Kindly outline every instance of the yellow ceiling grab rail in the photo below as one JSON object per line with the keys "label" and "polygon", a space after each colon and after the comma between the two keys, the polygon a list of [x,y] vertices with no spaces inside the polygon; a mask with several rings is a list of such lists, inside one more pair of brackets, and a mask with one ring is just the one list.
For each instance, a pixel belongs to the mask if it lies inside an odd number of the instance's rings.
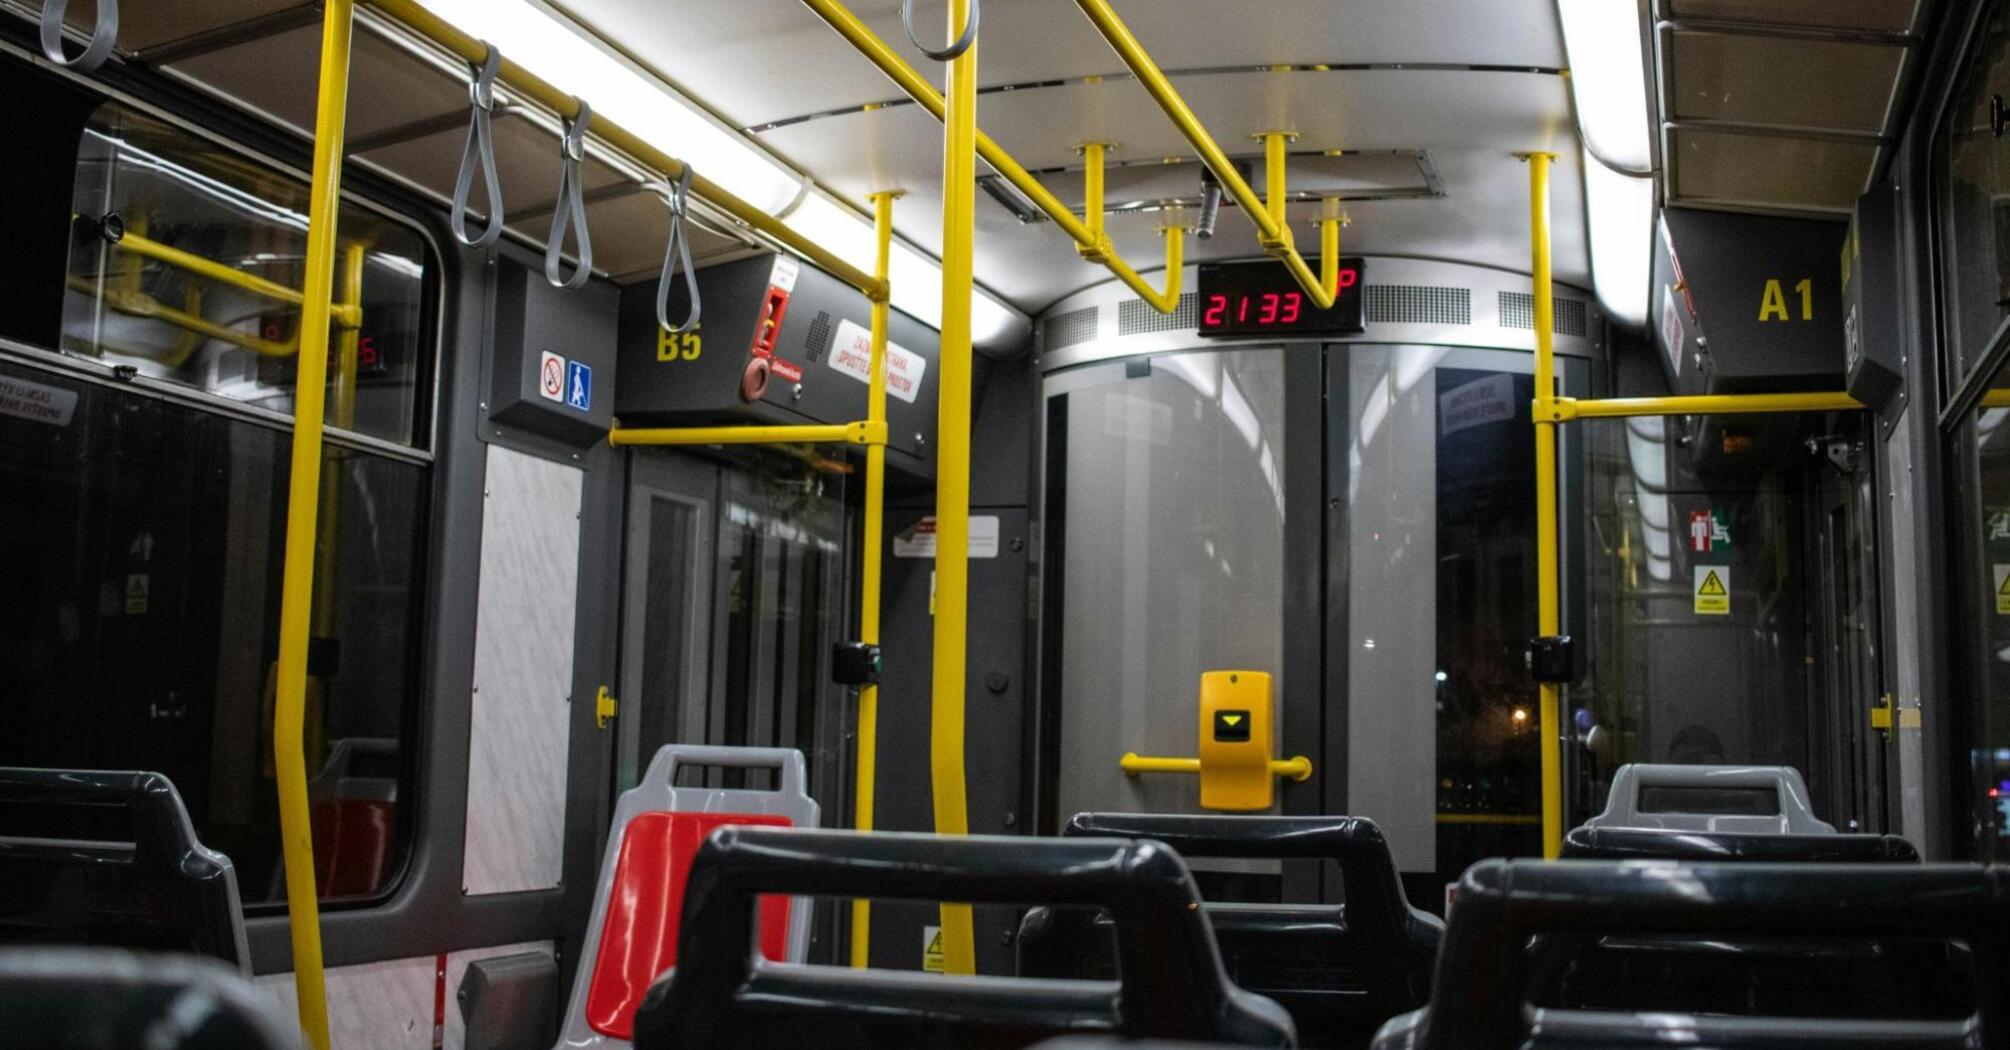
{"label": "yellow ceiling grab rail", "polygon": [[[1088,208],[1094,228],[1051,192],[981,129],[975,132],[975,152],[1073,239],[1086,260],[1100,264],[1160,312],[1171,313],[1177,306],[1184,230],[1167,226],[1167,291],[1154,290],[1116,251],[1101,229],[1100,208]],[[802,0],[806,5],[919,105],[941,121],[947,112],[944,96],[839,0]]]}
{"label": "yellow ceiling grab rail", "polygon": [[[1265,133],[1269,202],[1261,200],[1106,0],[1077,0],[1079,6],[1128,68],[1197,152],[1204,164],[1255,225],[1262,248],[1285,265],[1306,295],[1322,310],[1332,307],[1335,297],[1335,282],[1315,274],[1295,247],[1289,225],[1285,220],[1285,144],[1291,136],[1282,132]],[[1337,234],[1339,219],[1322,220],[1322,241],[1329,227]],[[814,6],[831,0],[804,0]],[[1336,261],[1321,264],[1328,269],[1337,265]]]}
{"label": "yellow ceiling grab rail", "polygon": [[[887,280],[867,273],[794,230],[791,226],[694,171],[691,182],[692,191],[727,215],[854,286],[874,300],[887,296]],[[365,0],[370,6],[478,67],[488,54],[485,45],[413,0]],[[686,164],[604,117],[595,116],[590,136],[665,176],[673,184],[685,174]],[[512,91],[569,121],[578,118],[580,101],[504,57],[497,79]]]}

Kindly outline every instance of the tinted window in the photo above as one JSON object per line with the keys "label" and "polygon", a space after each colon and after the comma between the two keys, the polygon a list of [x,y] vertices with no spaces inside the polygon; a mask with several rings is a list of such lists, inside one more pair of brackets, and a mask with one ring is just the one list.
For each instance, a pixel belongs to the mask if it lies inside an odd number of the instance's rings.
{"label": "tinted window", "polygon": [[1939,152],[1942,232],[1946,255],[1943,262],[1949,340],[1950,382],[1966,375],[1988,348],[1991,338],[2010,311],[2010,130],[1993,117],[2010,98],[2010,8],[2000,4],[1984,28],[1982,45],[1956,93]]}
{"label": "tinted window", "polygon": [[[301,313],[296,292],[303,284],[308,187],[126,106],[106,104],[93,115],[80,142],[60,348],[283,414],[291,414]],[[330,342],[328,425],[403,444],[418,444],[429,338],[425,335],[424,250],[420,235],[352,206],[342,212],[334,298],[355,308],[361,316],[336,320]]]}

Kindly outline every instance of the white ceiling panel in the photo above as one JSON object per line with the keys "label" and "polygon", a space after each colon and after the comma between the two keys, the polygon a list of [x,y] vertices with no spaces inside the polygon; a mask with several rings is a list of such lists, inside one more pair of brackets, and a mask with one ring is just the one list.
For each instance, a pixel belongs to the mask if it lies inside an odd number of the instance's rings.
{"label": "white ceiling panel", "polygon": [[[1117,0],[1116,7],[1162,68],[1169,70],[1281,64],[1408,63],[1561,67],[1566,63],[1552,0],[1146,0]],[[797,0],[559,0],[554,4],[608,39],[619,41],[637,58],[742,127],[897,97],[899,91]],[[979,56],[979,83],[991,85],[1123,72],[1123,66],[1071,0],[984,0]],[[940,69],[908,44],[899,21],[900,0],[856,0],[849,8],[916,66],[939,81]],[[923,28],[941,25],[941,0],[916,0]]]}

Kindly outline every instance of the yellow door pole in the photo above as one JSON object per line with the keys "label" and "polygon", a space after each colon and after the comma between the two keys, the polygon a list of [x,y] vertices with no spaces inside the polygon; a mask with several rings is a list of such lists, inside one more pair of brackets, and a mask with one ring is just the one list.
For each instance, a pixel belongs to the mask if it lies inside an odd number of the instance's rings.
{"label": "yellow door pole", "polygon": [[[1552,406],[1556,399],[1554,365],[1549,174],[1553,154],[1536,152],[1525,155],[1530,167],[1530,202],[1535,342],[1535,401],[1532,414],[1536,430],[1537,538],[1540,636],[1561,634],[1557,461],[1557,420]],[[1539,715],[1543,856],[1553,860],[1560,855],[1563,833],[1560,684],[1540,683]]]}
{"label": "yellow door pole", "polygon": [[[860,640],[867,645],[878,645],[880,630],[885,448],[884,440],[867,445],[860,606]],[[854,829],[863,832],[873,831],[875,810],[878,684],[865,684],[859,692]],[[871,300],[871,343],[869,373],[868,422],[883,423],[886,410],[886,348],[889,306],[886,295],[876,295]],[[874,206],[876,243],[875,274],[884,290],[889,271],[893,200],[900,194],[886,190],[870,195]],[[850,954],[851,966],[863,969],[869,965],[870,899],[858,899],[852,903]]]}
{"label": "yellow door pole", "polygon": [[325,0],[300,335],[284,558],[274,728],[274,753],[295,982],[302,1033],[311,1050],[328,1050],[329,1033],[303,740],[309,634],[312,625],[314,572],[331,307],[336,261],[340,182],[353,24],[353,0]]}
{"label": "yellow door pole", "polygon": [[[935,609],[931,715],[931,769],[936,833],[961,836],[968,833],[965,776],[965,705],[972,359],[971,312],[972,306],[977,42],[950,61],[945,127],[940,386],[938,401]],[[973,918],[968,903],[943,902],[940,918],[946,974],[975,973]],[[950,0],[949,41],[959,39],[970,16],[971,0]]]}

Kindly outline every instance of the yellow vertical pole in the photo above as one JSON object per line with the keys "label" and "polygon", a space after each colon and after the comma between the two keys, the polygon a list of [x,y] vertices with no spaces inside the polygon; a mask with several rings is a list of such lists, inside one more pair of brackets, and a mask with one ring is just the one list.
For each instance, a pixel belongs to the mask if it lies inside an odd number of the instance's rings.
{"label": "yellow vertical pole", "polygon": [[1337,218],[1327,218],[1320,221],[1321,249],[1321,285],[1331,294],[1337,295],[1338,290],[1341,220]]}
{"label": "yellow vertical pole", "polygon": [[[860,640],[869,645],[878,645],[880,630],[885,450],[883,441],[867,444],[860,607]],[[862,832],[873,831],[875,811],[878,685],[869,683],[860,689],[858,708],[855,829]],[[886,414],[886,349],[889,303],[884,293],[871,301],[871,345],[869,370],[868,421],[878,430]],[[889,271],[894,191],[883,191],[870,195],[874,205],[876,245],[875,276],[885,283]],[[870,899],[853,900],[850,960],[854,968],[867,968],[869,959]]]}
{"label": "yellow vertical pole", "polygon": [[1084,191],[1085,195],[1084,214],[1092,245],[1100,251],[1105,241],[1104,189],[1105,185],[1105,154],[1108,144],[1095,142],[1086,144],[1080,148],[1084,159]]}
{"label": "yellow vertical pole", "polygon": [[[965,771],[965,708],[972,356],[973,249],[977,43],[950,61],[945,126],[941,351],[938,418],[934,636],[931,715],[931,769],[935,826],[938,835],[968,834]],[[973,918],[968,903],[943,902],[940,918],[946,974],[975,973]],[[958,39],[970,15],[970,0],[950,0],[949,40]]]}
{"label": "yellow vertical pole", "polygon": [[[1535,401],[1532,414],[1536,430],[1537,538],[1539,597],[1539,634],[1546,636],[1560,635],[1560,559],[1558,513],[1557,419],[1554,408],[1555,390],[1549,173],[1554,154],[1537,152],[1526,155],[1530,168],[1530,202],[1535,340]],[[1563,833],[1560,684],[1540,683],[1539,715],[1543,851],[1548,860],[1560,855]]]}
{"label": "yellow vertical pole", "polygon": [[1286,148],[1291,136],[1283,132],[1267,132],[1262,135],[1265,148],[1266,164],[1266,205],[1272,223],[1281,228],[1285,226],[1287,206],[1286,194],[1288,167]]}
{"label": "yellow vertical pole", "polygon": [[303,1037],[311,1050],[328,1050],[329,1033],[303,740],[308,645],[313,613],[313,591],[331,305],[336,260],[340,170],[345,129],[354,0],[325,0],[301,324],[299,339],[280,622],[274,726],[274,753],[295,982]]}

